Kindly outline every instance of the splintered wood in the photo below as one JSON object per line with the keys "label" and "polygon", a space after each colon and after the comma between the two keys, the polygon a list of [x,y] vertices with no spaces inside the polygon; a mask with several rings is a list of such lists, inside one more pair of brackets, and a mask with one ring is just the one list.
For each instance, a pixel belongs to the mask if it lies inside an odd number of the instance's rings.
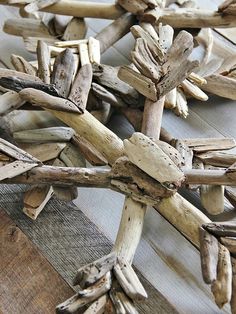
{"label": "splintered wood", "polygon": [[[86,305],[85,313],[137,313],[134,303],[146,300],[147,295],[132,266],[133,258],[141,237],[147,205],[152,206],[200,251],[202,273],[205,283],[210,285],[217,305],[221,308],[227,303],[231,304],[232,313],[236,313],[236,224],[232,222],[213,222],[201,211],[176,192],[180,187],[197,190],[203,207],[210,216],[222,214],[225,208],[224,197],[235,207],[236,203],[236,155],[231,151],[236,145],[233,138],[175,138],[162,128],[163,109],[170,109],[178,116],[185,118],[189,115],[188,104],[189,97],[207,102],[209,93],[236,100],[236,62],[234,49],[218,38],[217,50],[215,33],[211,27],[236,27],[236,0],[227,0],[219,6],[218,11],[197,9],[191,1],[179,1],[174,4],[153,0],[118,0],[116,4],[58,0],[4,1],[0,3],[20,7],[21,18],[7,20],[4,25],[4,32],[23,37],[27,49],[37,54],[37,61],[27,61],[23,57],[13,54],[10,59],[15,70],[0,69],[0,87],[4,94],[0,96],[0,116],[4,116],[5,123],[12,126],[12,136],[17,146],[0,139],[0,182],[6,184],[18,183],[31,185],[23,197],[23,212],[35,220],[53,195],[67,202],[77,197],[77,186],[107,188],[126,195],[117,236],[111,253],[81,268],[76,273],[72,284],[80,286],[76,294],[57,306],[56,313],[75,313]],[[130,31],[135,40],[130,56],[131,64],[115,67],[101,63],[101,54]],[[106,126],[114,112],[125,116],[136,131],[130,138],[123,141]],[[86,17],[115,19],[93,38],[87,35]],[[20,128],[14,125],[21,116],[20,106],[26,110],[23,117],[29,117],[30,121]],[[183,28],[203,28],[195,38]],[[203,58],[194,59],[200,45],[203,51]],[[86,168],[86,161],[93,166],[110,166],[110,168]],[[51,118],[43,124],[45,111]],[[39,111],[37,115],[31,114],[36,106]]]}

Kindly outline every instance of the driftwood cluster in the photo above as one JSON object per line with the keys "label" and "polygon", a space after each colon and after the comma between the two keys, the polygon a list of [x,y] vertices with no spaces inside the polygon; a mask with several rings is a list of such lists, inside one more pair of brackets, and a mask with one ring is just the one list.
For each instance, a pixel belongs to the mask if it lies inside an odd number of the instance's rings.
{"label": "driftwood cluster", "polygon": [[[21,115],[22,108],[27,111],[29,118],[43,117],[42,107],[66,125],[57,124],[46,127],[12,131],[14,144],[0,139],[0,183],[30,184],[31,188],[24,195],[24,212],[33,219],[37,217],[53,194],[64,200],[75,199],[78,186],[109,188],[126,195],[119,229],[112,253],[78,270],[73,283],[81,287],[78,293],[57,307],[57,313],[75,313],[78,309],[86,307],[85,313],[137,313],[135,302],[143,301],[147,295],[131,265],[140,239],[147,205],[152,206],[200,250],[203,276],[206,283],[210,284],[217,304],[220,308],[227,303],[231,303],[232,312],[236,314],[236,228],[235,224],[211,222],[208,217],[177,193],[180,187],[199,190],[202,204],[209,214],[218,215],[224,211],[224,195],[234,207],[236,203],[236,155],[226,151],[236,146],[233,138],[218,138],[176,139],[161,127],[163,109],[168,108],[184,118],[188,115],[187,98],[192,97],[204,101],[208,99],[206,92],[236,100],[236,58],[212,58],[213,40],[212,27],[236,27],[236,4],[234,0],[224,2],[216,12],[197,9],[193,1],[178,1],[174,3],[152,0],[121,0],[111,4],[58,0],[23,1],[7,0],[0,3],[19,7],[22,18],[5,21],[4,29],[7,33],[23,37],[27,50],[37,53],[37,61],[29,62],[20,56],[12,55],[11,60],[15,70],[0,68],[0,114],[8,125],[14,124],[16,117]],[[100,63],[100,55],[130,30],[136,42],[131,53],[131,65],[114,67]],[[119,112],[127,118],[136,131],[130,138],[123,141],[105,126],[113,112]],[[87,28],[84,17],[115,19],[95,37],[85,38]],[[196,28],[210,27],[199,32],[194,41],[203,44],[205,53],[200,61],[193,60],[194,38],[190,33],[183,30],[174,35],[174,28]],[[86,160],[93,166],[111,166],[106,168],[86,167]]]}

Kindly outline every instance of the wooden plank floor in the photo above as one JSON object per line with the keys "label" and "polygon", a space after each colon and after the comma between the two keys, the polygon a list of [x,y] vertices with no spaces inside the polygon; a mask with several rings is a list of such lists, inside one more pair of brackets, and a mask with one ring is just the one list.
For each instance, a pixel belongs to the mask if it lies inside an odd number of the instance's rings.
{"label": "wooden plank floor", "polygon": [[32,243],[28,238],[17,226],[9,216],[0,208],[0,283],[0,313],[5,314],[21,314],[19,313],[30,314],[34,313],[41,314],[49,314],[54,313],[55,306],[60,303],[73,294],[73,290],[62,278],[55,270],[47,260]]}

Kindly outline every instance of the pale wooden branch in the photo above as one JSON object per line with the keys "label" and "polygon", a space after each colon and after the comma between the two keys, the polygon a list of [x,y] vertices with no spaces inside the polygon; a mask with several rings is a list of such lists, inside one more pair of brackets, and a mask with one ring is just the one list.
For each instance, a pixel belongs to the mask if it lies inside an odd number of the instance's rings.
{"label": "pale wooden branch", "polygon": [[216,27],[220,28],[221,27],[232,27],[236,26],[235,16],[231,15],[224,15],[218,12],[213,12],[215,11],[197,9],[193,8],[163,9],[159,9],[157,10],[151,10],[144,14],[141,18],[142,21],[149,22],[153,24],[158,23],[168,24],[174,28],[201,28],[210,27],[212,28]]}
{"label": "pale wooden branch", "polygon": [[0,116],[3,116],[16,109],[17,109],[24,104],[24,102],[18,94],[18,93],[14,91],[10,91],[0,96]]}
{"label": "pale wooden branch", "polygon": [[62,37],[63,40],[66,41],[77,40],[84,39],[87,31],[87,25],[84,19],[84,18],[73,17],[69,22],[66,27]]}
{"label": "pale wooden branch", "polygon": [[[125,12],[121,7],[114,4],[103,3],[97,2],[82,1],[64,0],[60,0],[59,2],[49,7],[44,8],[39,11],[41,11],[55,14],[59,14],[72,16],[79,17],[88,17],[106,19],[115,19],[121,16]],[[5,0],[0,0],[0,4],[6,4]],[[12,5],[19,7],[22,5],[16,3]]]}
{"label": "pale wooden branch", "polygon": [[128,13],[125,13],[113,22],[98,33],[95,38],[100,41],[100,49],[101,53],[103,53],[117,41],[126,35],[129,31],[131,26],[135,23],[136,19],[135,16],[132,15]]}

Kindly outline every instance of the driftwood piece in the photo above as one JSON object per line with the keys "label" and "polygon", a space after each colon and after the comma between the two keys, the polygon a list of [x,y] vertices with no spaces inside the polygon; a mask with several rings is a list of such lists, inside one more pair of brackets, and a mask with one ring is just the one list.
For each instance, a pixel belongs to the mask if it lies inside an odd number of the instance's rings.
{"label": "driftwood piece", "polygon": [[0,139],[0,152],[20,161],[31,163],[36,163],[40,164],[40,160],[34,157],[29,153],[28,153],[14,145],[1,138]]}
{"label": "driftwood piece", "polygon": [[200,190],[200,194],[201,202],[203,206],[207,211],[209,214],[213,215],[217,215],[223,212],[224,210],[224,186],[220,185],[201,185]]}
{"label": "driftwood piece", "polygon": [[140,109],[130,108],[126,107],[128,108],[121,108],[120,110],[122,114],[123,114],[133,127],[135,131],[139,132],[141,131],[141,127],[142,123],[143,115],[142,111]]}
{"label": "driftwood piece", "polygon": [[88,46],[86,43],[80,43],[78,47],[80,58],[81,66],[85,65],[90,63],[89,55]]}
{"label": "driftwood piece", "polygon": [[21,144],[21,147],[29,154],[30,154],[42,162],[57,158],[61,151],[65,148],[66,144],[64,143],[45,143],[43,144]]}
{"label": "driftwood piece", "polygon": [[147,296],[146,292],[138,278],[131,265],[125,261],[118,258],[118,261],[113,270],[116,278],[119,283],[128,297],[135,301],[140,301],[144,300],[148,297]]}
{"label": "driftwood piece", "polygon": [[13,19],[8,19],[4,24],[3,28],[4,32],[5,32],[12,35],[24,37],[42,37],[46,38],[48,37],[52,37],[47,27],[40,20],[24,18],[15,18]]}
{"label": "driftwood piece", "polygon": [[232,138],[193,138],[188,139],[184,139],[183,141],[196,152],[200,152],[218,150],[225,150],[233,148],[236,146],[236,143],[234,139]]}
{"label": "driftwood piece", "polygon": [[41,211],[42,211],[47,203],[50,199],[53,194],[53,190],[52,187],[48,186],[37,186],[33,187],[24,194],[23,202],[24,202],[23,212],[32,219],[36,220]]}
{"label": "driftwood piece", "polygon": [[184,176],[182,172],[162,150],[152,141],[141,133],[134,133],[129,140],[124,140],[125,152],[132,163],[136,165],[145,172],[155,179],[161,183],[170,183],[179,185],[182,180],[183,180]]}
{"label": "driftwood piece", "polygon": [[87,26],[85,21],[83,18],[73,17],[66,27],[66,28],[62,37],[62,39],[66,41],[73,40],[77,40],[85,38],[85,37],[87,30]]}
{"label": "driftwood piece", "polygon": [[168,198],[163,198],[158,205],[154,207],[163,217],[178,229],[180,233],[181,233],[194,245],[199,248],[199,225],[210,223],[210,219],[195,207],[189,202],[182,197],[177,193],[172,196]]}
{"label": "driftwood piece", "polygon": [[44,82],[39,82],[35,81],[35,82],[30,80],[26,80],[16,76],[11,77],[11,76],[7,77],[1,77],[0,80],[0,85],[4,87],[6,87],[14,91],[19,92],[24,89],[26,88],[30,88],[39,90],[46,93],[50,95],[59,97],[59,95],[57,89],[53,86],[55,85],[48,84],[42,83]]}
{"label": "driftwood piece", "polygon": [[104,295],[102,296],[97,300],[90,305],[84,313],[85,314],[103,314],[105,311],[105,309],[107,301],[107,295]]}
{"label": "driftwood piece", "polygon": [[107,161],[103,155],[91,144],[82,137],[77,134],[72,137],[72,143],[79,148],[82,153],[87,161],[91,164],[95,166],[100,166],[107,165]]}
{"label": "driftwood piece", "polygon": [[181,158],[181,169],[183,170],[188,169],[192,169],[193,156],[193,152],[192,149],[181,140],[176,140],[175,144],[175,148],[177,149],[180,154]]}
{"label": "driftwood piece", "polygon": [[206,101],[208,100],[208,96],[197,86],[193,84],[187,79],[186,78],[183,82],[182,80],[181,86],[185,93],[190,96],[202,101]]}
{"label": "driftwood piece", "polygon": [[65,148],[61,151],[60,155],[60,159],[64,162],[67,167],[85,167],[86,165],[85,160],[78,148],[79,147],[77,147],[70,143],[68,143]]}
{"label": "driftwood piece", "polygon": [[[161,197],[168,197],[174,193],[176,189],[167,189],[160,184],[155,180],[129,161],[126,157],[121,157],[116,161],[112,167],[112,176],[111,174],[112,179],[111,184],[117,187],[127,194],[143,203],[147,202],[156,203]],[[123,191],[122,187],[125,189]]]}
{"label": "driftwood piece", "polygon": [[144,1],[140,0],[127,1],[129,0],[118,0],[119,5],[123,7],[123,8],[129,12],[133,13],[134,14],[143,14],[145,10],[149,9],[148,8],[148,4]]}
{"label": "driftwood piece", "polygon": [[17,77],[23,80],[26,80],[34,82],[42,82],[41,79],[36,76],[33,76],[22,72],[14,71],[16,70],[11,70],[3,68],[0,68],[0,78],[7,77]]}
{"label": "driftwood piece", "polygon": [[100,297],[110,290],[111,286],[111,276],[110,272],[107,272],[105,276],[103,277],[92,286],[86,289],[80,291],[75,295],[69,299],[64,302],[60,304],[56,307],[56,312],[59,313],[74,313],[80,308],[87,304],[92,302]]}
{"label": "driftwood piece", "polygon": [[211,284],[217,277],[217,268],[219,248],[218,244],[218,240],[212,235],[202,228],[199,228],[200,253],[201,259],[201,263],[202,275],[204,280],[206,284]]}
{"label": "driftwood piece", "polygon": [[78,72],[76,77],[73,83],[68,99],[72,101],[83,113],[85,109],[87,104],[88,96],[92,81],[93,73],[91,63],[83,65],[82,66]]}
{"label": "driftwood piece", "polygon": [[204,164],[208,164],[213,166],[224,167],[229,167],[236,162],[236,158],[235,154],[231,154],[222,152],[215,151],[209,151],[211,152],[201,153],[196,155],[199,159],[203,161]]}
{"label": "driftwood piece", "polygon": [[17,109],[24,104],[24,102],[18,94],[18,93],[14,91],[10,91],[0,96],[0,116],[3,116],[16,109]]}
{"label": "driftwood piece", "polygon": [[29,3],[24,7],[24,11],[27,13],[34,13],[34,12],[47,7],[54,4],[58,2],[59,0],[35,0]]}
{"label": "driftwood piece", "polygon": [[131,26],[136,22],[136,18],[135,16],[128,13],[125,13],[117,19],[112,23],[107,26],[98,33],[95,38],[100,42],[100,50],[102,54],[104,52],[116,42],[123,37],[129,32]]}
{"label": "driftwood piece", "polygon": [[115,252],[113,252],[79,269],[73,281],[73,285],[80,285],[80,287],[84,288],[88,287],[92,285],[99,280],[108,272],[115,266],[117,260],[117,256]]}
{"label": "driftwood piece", "polygon": [[188,112],[187,100],[185,95],[180,88],[177,88],[176,95],[176,105],[174,109],[175,114],[184,118],[188,118],[187,117],[189,113]]}
{"label": "driftwood piece", "polygon": [[177,89],[175,88],[173,89],[165,95],[165,108],[168,109],[174,109],[176,107],[177,95]]}
{"label": "driftwood piece", "polygon": [[235,256],[236,254],[236,237],[221,237],[220,240],[221,243],[228,249],[231,254],[231,255]]}
{"label": "driftwood piece", "polygon": [[84,43],[88,44],[88,39],[77,39],[73,40],[60,41],[56,41],[54,42],[54,46],[62,48],[76,48],[80,45],[78,44]]}
{"label": "driftwood piece", "polygon": [[125,107],[127,106],[125,102],[120,98],[116,96],[108,90],[102,86],[96,83],[92,83],[91,87],[93,92],[96,97],[106,102],[107,102],[113,106],[118,107]]}
{"label": "driftwood piece", "polygon": [[72,102],[67,99],[65,99],[53,96],[46,93],[42,91],[34,89],[35,88],[25,88],[19,92],[20,97],[25,101],[29,101],[32,105],[41,106],[48,109],[58,110],[59,111],[66,112],[81,113],[80,109]]}
{"label": "driftwood piece", "polygon": [[236,207],[236,188],[234,187],[226,186],[225,189],[225,196],[230,203],[235,207]]}
{"label": "driftwood piece", "polygon": [[[53,192],[55,196],[59,199],[63,201],[71,201],[77,198],[78,196],[78,190],[76,186],[67,186],[59,185],[61,186],[55,185],[53,185]],[[65,163],[58,158],[57,158],[53,161],[52,165],[55,167],[64,167],[66,166]]]}
{"label": "driftwood piece", "polygon": [[157,94],[155,84],[151,79],[141,74],[127,66],[122,66],[119,71],[118,73],[118,77],[122,80],[128,84],[132,86],[143,95],[153,101],[157,101]]}
{"label": "driftwood piece", "polygon": [[202,90],[203,89],[208,92],[212,93],[219,96],[234,100],[236,100],[236,91],[235,93],[236,80],[233,78],[221,75],[222,74],[213,74],[211,75],[206,77],[207,83],[207,84],[202,86]]}
{"label": "driftwood piece", "polygon": [[221,237],[235,237],[236,235],[236,226],[235,222],[213,222],[203,225],[203,226],[206,230],[216,236]]}
{"label": "driftwood piece", "polygon": [[5,165],[1,167],[0,180],[1,181],[8,178],[12,178],[25,172],[37,166],[38,164],[36,163],[28,162],[20,160],[18,160],[11,163]]}
{"label": "driftwood piece", "polygon": [[141,20],[144,22],[148,22],[152,24],[158,23],[163,23],[164,25],[168,24],[174,28],[194,28],[219,27],[217,28],[233,27],[236,25],[236,21],[234,15],[223,15],[217,12],[210,10],[195,8],[180,8],[176,9],[164,8],[165,9],[151,10],[142,15]]}
{"label": "driftwood piece", "polygon": [[89,112],[99,121],[103,124],[106,125],[108,122],[110,118],[112,113],[112,109],[110,104],[108,102],[102,101],[99,109],[97,110],[93,110]]}
{"label": "driftwood piece", "polygon": [[100,64],[100,44],[99,40],[96,39],[92,37],[89,37],[88,42],[88,48],[89,58],[91,63],[95,63]]}
{"label": "driftwood piece", "polygon": [[131,299],[128,298],[122,290],[117,282],[113,280],[113,284],[111,289],[109,293],[109,295],[113,304],[115,309],[115,313],[123,313],[138,314],[138,313]]}
{"label": "driftwood piece", "polygon": [[231,256],[232,272],[232,294],[230,303],[231,307],[231,310],[232,314],[235,314],[236,312],[236,259],[232,257]]}
{"label": "driftwood piece", "polygon": [[38,75],[40,79],[47,84],[51,83],[50,82],[50,52],[48,46],[44,41],[40,40],[39,39],[37,46],[37,51],[36,49],[37,54],[38,66]]}
{"label": "driftwood piece", "polygon": [[47,128],[35,129],[31,130],[14,132],[13,134],[13,138],[18,142],[32,143],[34,142],[38,143],[53,142],[63,142],[70,141],[75,132],[71,128],[65,127],[51,127]]}
{"label": "driftwood piece", "polygon": [[154,138],[159,138],[160,136],[161,124],[162,120],[162,116],[164,105],[165,100],[164,97],[154,102],[147,98],[145,101],[142,124],[141,132],[145,134]]}
{"label": "driftwood piece", "polygon": [[119,95],[126,103],[134,105],[138,104],[139,100],[139,95],[135,89],[120,79],[118,73],[120,68],[118,67],[114,67],[102,64],[100,65],[93,64],[93,73],[95,81],[96,81],[100,84],[106,87],[117,95]]}
{"label": "driftwood piece", "polygon": [[232,270],[230,254],[227,248],[222,245],[219,243],[218,263],[217,266],[217,279],[213,282],[211,286],[211,290],[215,298],[215,301],[218,307],[221,308],[227,303],[230,302],[232,293]]}
{"label": "driftwood piece", "polygon": [[23,57],[12,54],[11,57],[11,61],[16,70],[22,72],[26,73],[33,76],[36,76],[36,69],[27,61],[23,58]]}
{"label": "driftwood piece", "polygon": [[67,48],[57,56],[54,63],[53,70],[51,76],[51,83],[54,84],[60,96],[67,98],[69,94],[71,86],[74,73],[75,66],[74,64],[75,60],[74,59],[73,54],[70,49]]}
{"label": "driftwood piece", "polygon": [[[117,18],[122,15],[125,11],[121,7],[114,4],[97,2],[97,3],[86,1],[79,1],[79,2],[71,0],[60,0],[60,1],[50,6],[40,10],[41,11],[56,14],[66,15],[80,17],[88,17],[106,19],[110,19],[112,20]],[[0,4],[6,4],[4,0],[0,0]],[[18,3],[15,3],[14,6],[22,6]]]}

